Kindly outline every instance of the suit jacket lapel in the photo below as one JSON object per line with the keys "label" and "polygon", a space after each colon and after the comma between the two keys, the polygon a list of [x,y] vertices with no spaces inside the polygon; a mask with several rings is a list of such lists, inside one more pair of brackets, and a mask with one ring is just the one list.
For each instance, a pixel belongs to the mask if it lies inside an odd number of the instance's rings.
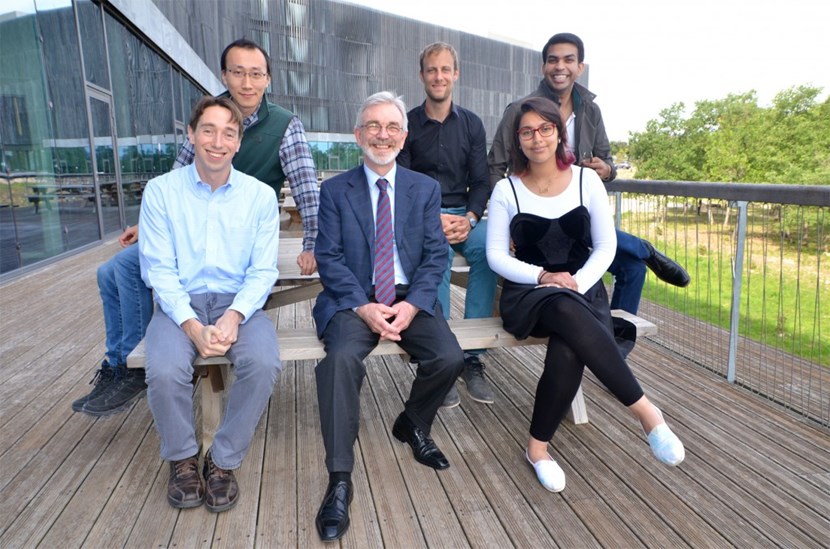
{"label": "suit jacket lapel", "polygon": [[414,212],[411,206],[414,202],[414,187],[413,182],[407,173],[398,166],[396,177],[395,200],[395,221],[394,219],[395,240],[400,258],[405,270],[408,265],[412,265],[414,261],[410,261],[408,243],[404,236],[406,228],[409,224],[409,215]]}
{"label": "suit jacket lapel", "polygon": [[355,171],[355,173],[349,181],[351,187],[351,191],[347,193],[347,198],[352,208],[361,230],[366,240],[367,244],[373,255],[374,237],[374,221],[372,204],[365,173],[361,164]]}

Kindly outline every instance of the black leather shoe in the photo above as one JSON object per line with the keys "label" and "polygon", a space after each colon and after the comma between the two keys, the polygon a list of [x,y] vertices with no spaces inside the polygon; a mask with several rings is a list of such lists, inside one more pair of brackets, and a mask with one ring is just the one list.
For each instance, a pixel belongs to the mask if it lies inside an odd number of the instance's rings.
{"label": "black leather shoe", "polygon": [[392,433],[395,438],[402,442],[408,443],[412,448],[414,457],[419,463],[438,470],[446,469],[450,467],[448,460],[432,440],[402,412],[398,417],[393,427]]}
{"label": "black leather shoe", "polygon": [[344,535],[350,525],[349,512],[349,506],[353,498],[353,487],[351,482],[344,481],[330,482],[316,518],[316,525],[319,536],[323,542],[336,541]]}
{"label": "black leather shoe", "polygon": [[660,279],[675,286],[684,287],[690,283],[690,277],[686,270],[679,264],[654,248],[650,242],[643,240],[643,243],[650,252],[650,257],[644,260],[646,264],[655,274]]}

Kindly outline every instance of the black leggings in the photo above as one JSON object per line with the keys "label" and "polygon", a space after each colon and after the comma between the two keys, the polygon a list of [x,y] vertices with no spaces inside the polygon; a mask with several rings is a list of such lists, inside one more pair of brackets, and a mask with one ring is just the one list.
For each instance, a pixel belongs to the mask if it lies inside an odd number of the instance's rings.
{"label": "black leggings", "polygon": [[564,418],[581,383],[585,364],[624,406],[630,406],[639,400],[644,393],[620,352],[612,333],[581,303],[568,294],[561,294],[547,302],[533,331],[534,336],[549,336],[548,347],[544,363],[544,370],[537,386],[530,433],[533,438],[543,441],[549,441]]}

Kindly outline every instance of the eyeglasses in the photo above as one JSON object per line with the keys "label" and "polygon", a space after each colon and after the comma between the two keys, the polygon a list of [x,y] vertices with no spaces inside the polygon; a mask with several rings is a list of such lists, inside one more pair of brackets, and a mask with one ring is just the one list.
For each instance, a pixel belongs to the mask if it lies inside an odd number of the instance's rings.
{"label": "eyeglasses", "polygon": [[245,76],[247,76],[253,81],[259,81],[266,77],[266,73],[261,72],[256,70],[249,72],[239,69],[227,69],[223,72],[230,75],[235,79],[240,80],[244,79]]}
{"label": "eyeglasses", "polygon": [[538,132],[541,137],[550,137],[556,129],[555,124],[544,124],[536,128],[523,127],[516,131],[521,140],[531,140],[533,137],[535,132]]}
{"label": "eyeglasses", "polygon": [[[379,132],[385,127],[376,122],[370,122],[361,126],[366,132],[368,134],[372,136],[379,134]],[[393,123],[386,125],[385,128],[386,132],[389,136],[394,137],[400,134],[404,130],[400,125]]]}

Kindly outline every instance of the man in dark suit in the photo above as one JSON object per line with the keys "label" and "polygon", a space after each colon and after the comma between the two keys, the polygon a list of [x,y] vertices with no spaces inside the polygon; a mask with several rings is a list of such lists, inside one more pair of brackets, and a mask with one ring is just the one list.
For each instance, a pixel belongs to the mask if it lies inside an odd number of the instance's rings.
{"label": "man in dark suit", "polygon": [[437,411],[464,366],[463,354],[438,305],[437,290],[448,261],[448,245],[440,222],[441,192],[437,180],[398,166],[395,160],[407,135],[406,109],[401,99],[386,91],[371,95],[360,108],[354,132],[365,158],[363,165],[326,181],[322,186],[318,216],[319,228],[315,254],[324,291],[318,296],[313,312],[318,335],[323,340],[327,355],[316,367],[317,394],[330,481],[315,522],[322,541],[337,541],[349,527],[349,507],[353,494],[351,477],[354,461],[353,446],[358,434],[360,389],[365,375],[364,359],[382,338],[396,342],[420,363],[409,397],[391,432],[395,438],[410,445],[417,461],[435,469],[447,469],[450,463],[428,435]]}

